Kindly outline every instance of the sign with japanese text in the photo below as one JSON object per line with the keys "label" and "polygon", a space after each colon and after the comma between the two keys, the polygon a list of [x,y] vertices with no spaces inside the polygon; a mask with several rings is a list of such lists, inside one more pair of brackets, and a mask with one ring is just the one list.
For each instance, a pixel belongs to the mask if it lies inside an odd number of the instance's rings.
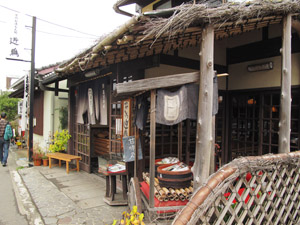
{"label": "sign with japanese text", "polygon": [[122,136],[125,137],[130,136],[130,125],[131,119],[130,121],[131,115],[131,100],[130,99],[122,101]]}
{"label": "sign with japanese text", "polygon": [[101,85],[100,102],[100,124],[103,125],[108,125],[108,118],[107,95],[106,93],[107,85],[103,83]]}
{"label": "sign with japanese text", "polygon": [[15,13],[13,19],[12,17],[12,22],[10,26],[9,38],[8,43],[8,53],[6,59],[15,60],[19,60],[23,61],[26,60],[24,54],[24,48],[22,44],[21,37],[23,28],[21,25],[21,14],[17,13]]}
{"label": "sign with japanese text", "polygon": [[[135,161],[135,137],[133,136],[129,136],[127,137],[123,137],[122,142],[123,140],[123,145],[124,153],[123,158],[125,162],[130,162]],[[143,158],[142,153],[141,143],[139,140],[138,151],[138,159],[141,160]]]}
{"label": "sign with japanese text", "polygon": [[22,106],[22,113],[21,130],[24,131],[25,131],[27,126],[27,109],[28,105],[29,89],[29,75],[27,74],[24,78],[24,94]]}

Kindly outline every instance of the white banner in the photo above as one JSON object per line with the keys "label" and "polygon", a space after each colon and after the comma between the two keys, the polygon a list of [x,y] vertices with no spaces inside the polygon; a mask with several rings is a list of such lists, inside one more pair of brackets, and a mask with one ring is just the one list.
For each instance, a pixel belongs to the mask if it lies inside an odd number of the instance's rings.
{"label": "white banner", "polygon": [[27,74],[24,78],[24,94],[22,108],[22,115],[21,130],[24,131],[26,130],[27,126],[27,111],[28,103],[29,87],[29,74]]}
{"label": "white banner", "polygon": [[19,13],[14,13],[10,20],[12,20],[11,21],[9,25],[10,32],[9,33],[9,42],[8,53],[6,59],[17,60],[25,60],[24,49],[22,37],[23,33],[22,35],[24,29],[23,18],[22,19],[20,18],[24,16],[23,15]]}

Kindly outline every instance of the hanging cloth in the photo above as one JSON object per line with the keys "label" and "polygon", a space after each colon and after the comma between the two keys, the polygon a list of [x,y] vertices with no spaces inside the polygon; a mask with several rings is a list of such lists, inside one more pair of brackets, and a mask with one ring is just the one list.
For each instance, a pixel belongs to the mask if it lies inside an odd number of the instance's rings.
{"label": "hanging cloth", "polygon": [[156,122],[161,124],[168,125],[172,125],[177,124],[182,121],[186,119],[197,119],[197,105],[198,105],[197,101],[199,92],[198,89],[198,85],[194,84],[183,85],[178,91],[172,92],[161,89],[157,91],[157,103],[156,118]]}
{"label": "hanging cloth", "polygon": [[[198,106],[199,92],[199,84],[187,84],[182,86],[178,91],[172,92],[165,90],[161,89],[157,91],[156,122],[161,124],[168,125],[172,125],[177,124],[182,121],[186,119],[190,119],[195,120],[197,119]],[[218,111],[218,85],[217,78],[215,75],[213,82],[213,105],[212,114],[216,115]]]}
{"label": "hanging cloth", "polygon": [[145,128],[147,120],[149,108],[149,103],[147,99],[147,94],[142,94],[144,95],[137,96],[136,99],[136,110],[135,125],[136,125],[138,129],[142,130]]}

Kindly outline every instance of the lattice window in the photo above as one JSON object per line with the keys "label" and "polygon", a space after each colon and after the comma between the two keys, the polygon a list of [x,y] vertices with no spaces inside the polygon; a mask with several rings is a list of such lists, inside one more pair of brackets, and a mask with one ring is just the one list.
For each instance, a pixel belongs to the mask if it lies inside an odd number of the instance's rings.
{"label": "lattice window", "polygon": [[299,206],[300,202],[299,193],[299,168],[291,168],[287,165],[279,166],[273,171],[266,171],[264,170],[251,173],[252,178],[248,180],[245,175],[249,176],[249,174],[244,174],[241,178],[232,184],[217,198],[215,202],[200,219],[201,224],[297,224],[300,220]]}
{"label": "lattice window", "polygon": [[[240,158],[225,166],[210,178],[204,186],[198,189],[191,199],[187,206],[175,220],[183,221],[182,217],[187,218],[188,222],[183,224],[250,224],[300,224],[300,197],[299,193],[300,189],[300,151],[292,153],[272,155],[268,155],[257,157]],[[192,214],[186,213],[188,208],[195,208],[196,203],[201,201],[200,197],[206,196],[205,198]],[[205,194],[206,190],[210,189],[209,194]]]}
{"label": "lattice window", "polygon": [[74,137],[74,148],[77,155],[82,157],[82,159],[80,162],[80,163],[85,164],[88,168],[90,164],[90,139],[89,126],[86,124],[77,124],[79,123],[75,124]]}

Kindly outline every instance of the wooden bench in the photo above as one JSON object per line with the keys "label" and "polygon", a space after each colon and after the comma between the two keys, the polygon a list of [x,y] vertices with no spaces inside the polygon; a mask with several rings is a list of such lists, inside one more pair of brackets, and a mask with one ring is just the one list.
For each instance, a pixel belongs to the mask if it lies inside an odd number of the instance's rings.
{"label": "wooden bench", "polygon": [[73,155],[62,153],[49,153],[46,155],[49,159],[49,167],[50,169],[52,165],[51,163],[51,159],[58,159],[59,161],[59,167],[61,167],[61,160],[65,161],[66,163],[66,170],[68,174],[69,172],[69,163],[72,160],[76,160],[77,162],[76,161],[77,168],[73,169],[70,169],[71,170],[77,170],[78,173],[79,171],[79,160],[81,160],[81,158],[82,157]]}

